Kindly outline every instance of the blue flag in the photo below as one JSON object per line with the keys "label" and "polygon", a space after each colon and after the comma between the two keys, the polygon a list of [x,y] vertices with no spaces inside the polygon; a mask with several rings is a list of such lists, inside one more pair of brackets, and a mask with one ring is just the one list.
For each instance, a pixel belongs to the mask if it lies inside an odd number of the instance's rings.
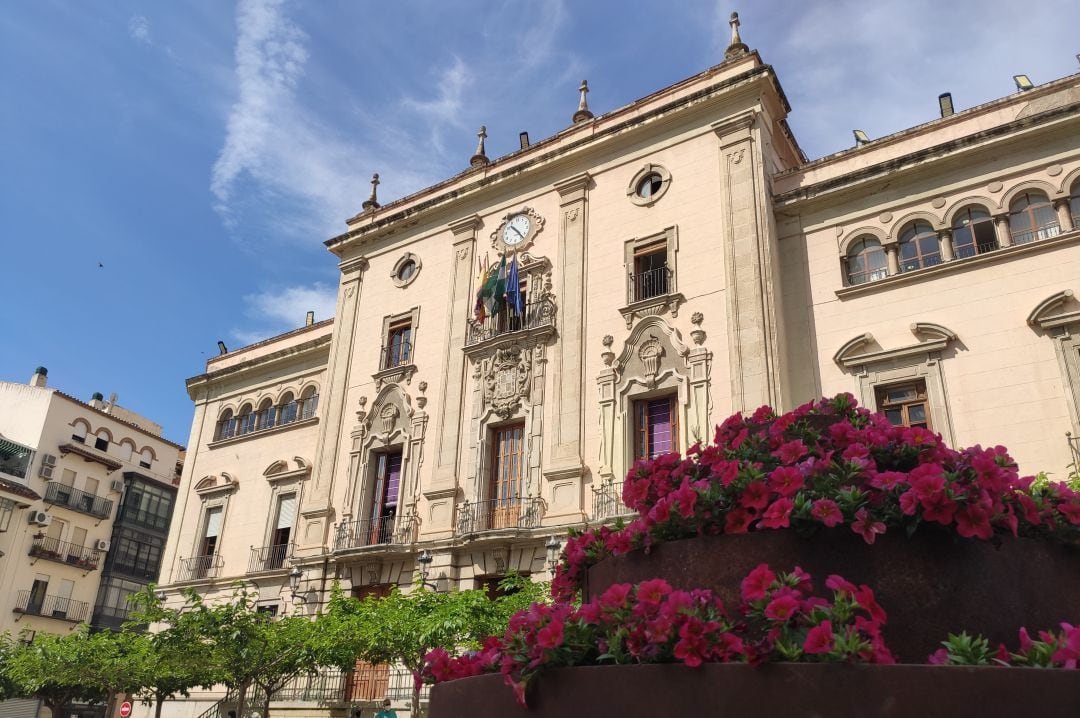
{"label": "blue flag", "polygon": [[507,306],[512,307],[516,315],[522,315],[524,309],[521,295],[517,260],[515,251],[506,281],[505,297]]}

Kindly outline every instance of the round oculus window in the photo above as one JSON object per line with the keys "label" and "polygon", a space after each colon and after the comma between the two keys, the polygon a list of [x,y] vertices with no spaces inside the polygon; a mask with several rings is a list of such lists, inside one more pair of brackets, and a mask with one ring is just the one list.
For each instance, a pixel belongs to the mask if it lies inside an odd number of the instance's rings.
{"label": "round oculus window", "polygon": [[401,282],[407,282],[415,275],[417,267],[415,261],[410,259],[402,263],[400,267],[398,268],[397,277]]}
{"label": "round oculus window", "polygon": [[653,172],[648,174],[640,180],[636,188],[636,192],[637,196],[643,199],[649,199],[655,196],[659,192],[663,185],[663,179],[659,173]]}

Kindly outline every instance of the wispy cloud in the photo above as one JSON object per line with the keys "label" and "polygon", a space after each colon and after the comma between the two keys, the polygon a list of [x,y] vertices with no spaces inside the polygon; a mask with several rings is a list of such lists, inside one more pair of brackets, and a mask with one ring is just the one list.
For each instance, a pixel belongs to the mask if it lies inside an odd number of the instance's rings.
{"label": "wispy cloud", "polygon": [[307,286],[289,286],[276,291],[268,291],[244,296],[244,315],[250,322],[249,326],[232,330],[232,336],[244,345],[302,326],[307,311],[314,311],[316,322],[332,317],[336,307],[337,288],[320,282]]}
{"label": "wispy cloud", "polygon": [[402,105],[421,116],[430,128],[430,142],[440,154],[446,153],[443,141],[443,127],[450,126],[456,128],[464,127],[462,112],[463,107],[462,102],[464,91],[472,80],[470,71],[459,57],[454,57],[452,64],[440,73],[435,89],[435,99],[423,100],[407,97],[402,100]]}
{"label": "wispy cloud", "polygon": [[153,44],[149,21],[145,16],[139,15],[131,17],[128,22],[128,32],[130,37],[138,43],[148,46]]}

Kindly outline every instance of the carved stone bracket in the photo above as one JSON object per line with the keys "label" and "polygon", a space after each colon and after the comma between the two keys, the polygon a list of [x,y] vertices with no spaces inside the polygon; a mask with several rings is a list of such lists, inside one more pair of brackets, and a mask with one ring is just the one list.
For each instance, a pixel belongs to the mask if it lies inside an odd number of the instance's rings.
{"label": "carved stone bracket", "polygon": [[376,392],[381,390],[384,384],[411,384],[411,380],[417,371],[416,365],[412,364],[408,364],[378,371],[372,375],[375,385]]}
{"label": "carved stone bracket", "polygon": [[679,305],[685,302],[685,297],[680,293],[674,293],[659,296],[631,303],[619,308],[620,313],[625,320],[627,329],[631,328],[635,321],[650,316],[661,316],[668,313],[674,318],[678,317]]}

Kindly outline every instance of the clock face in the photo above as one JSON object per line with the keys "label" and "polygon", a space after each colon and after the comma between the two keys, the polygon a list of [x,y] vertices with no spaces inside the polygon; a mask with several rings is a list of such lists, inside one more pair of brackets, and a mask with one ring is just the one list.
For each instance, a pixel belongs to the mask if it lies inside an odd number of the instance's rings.
{"label": "clock face", "polygon": [[527,215],[519,214],[512,217],[507,221],[503,231],[502,239],[505,244],[512,247],[524,242],[528,235],[531,228],[531,221]]}

